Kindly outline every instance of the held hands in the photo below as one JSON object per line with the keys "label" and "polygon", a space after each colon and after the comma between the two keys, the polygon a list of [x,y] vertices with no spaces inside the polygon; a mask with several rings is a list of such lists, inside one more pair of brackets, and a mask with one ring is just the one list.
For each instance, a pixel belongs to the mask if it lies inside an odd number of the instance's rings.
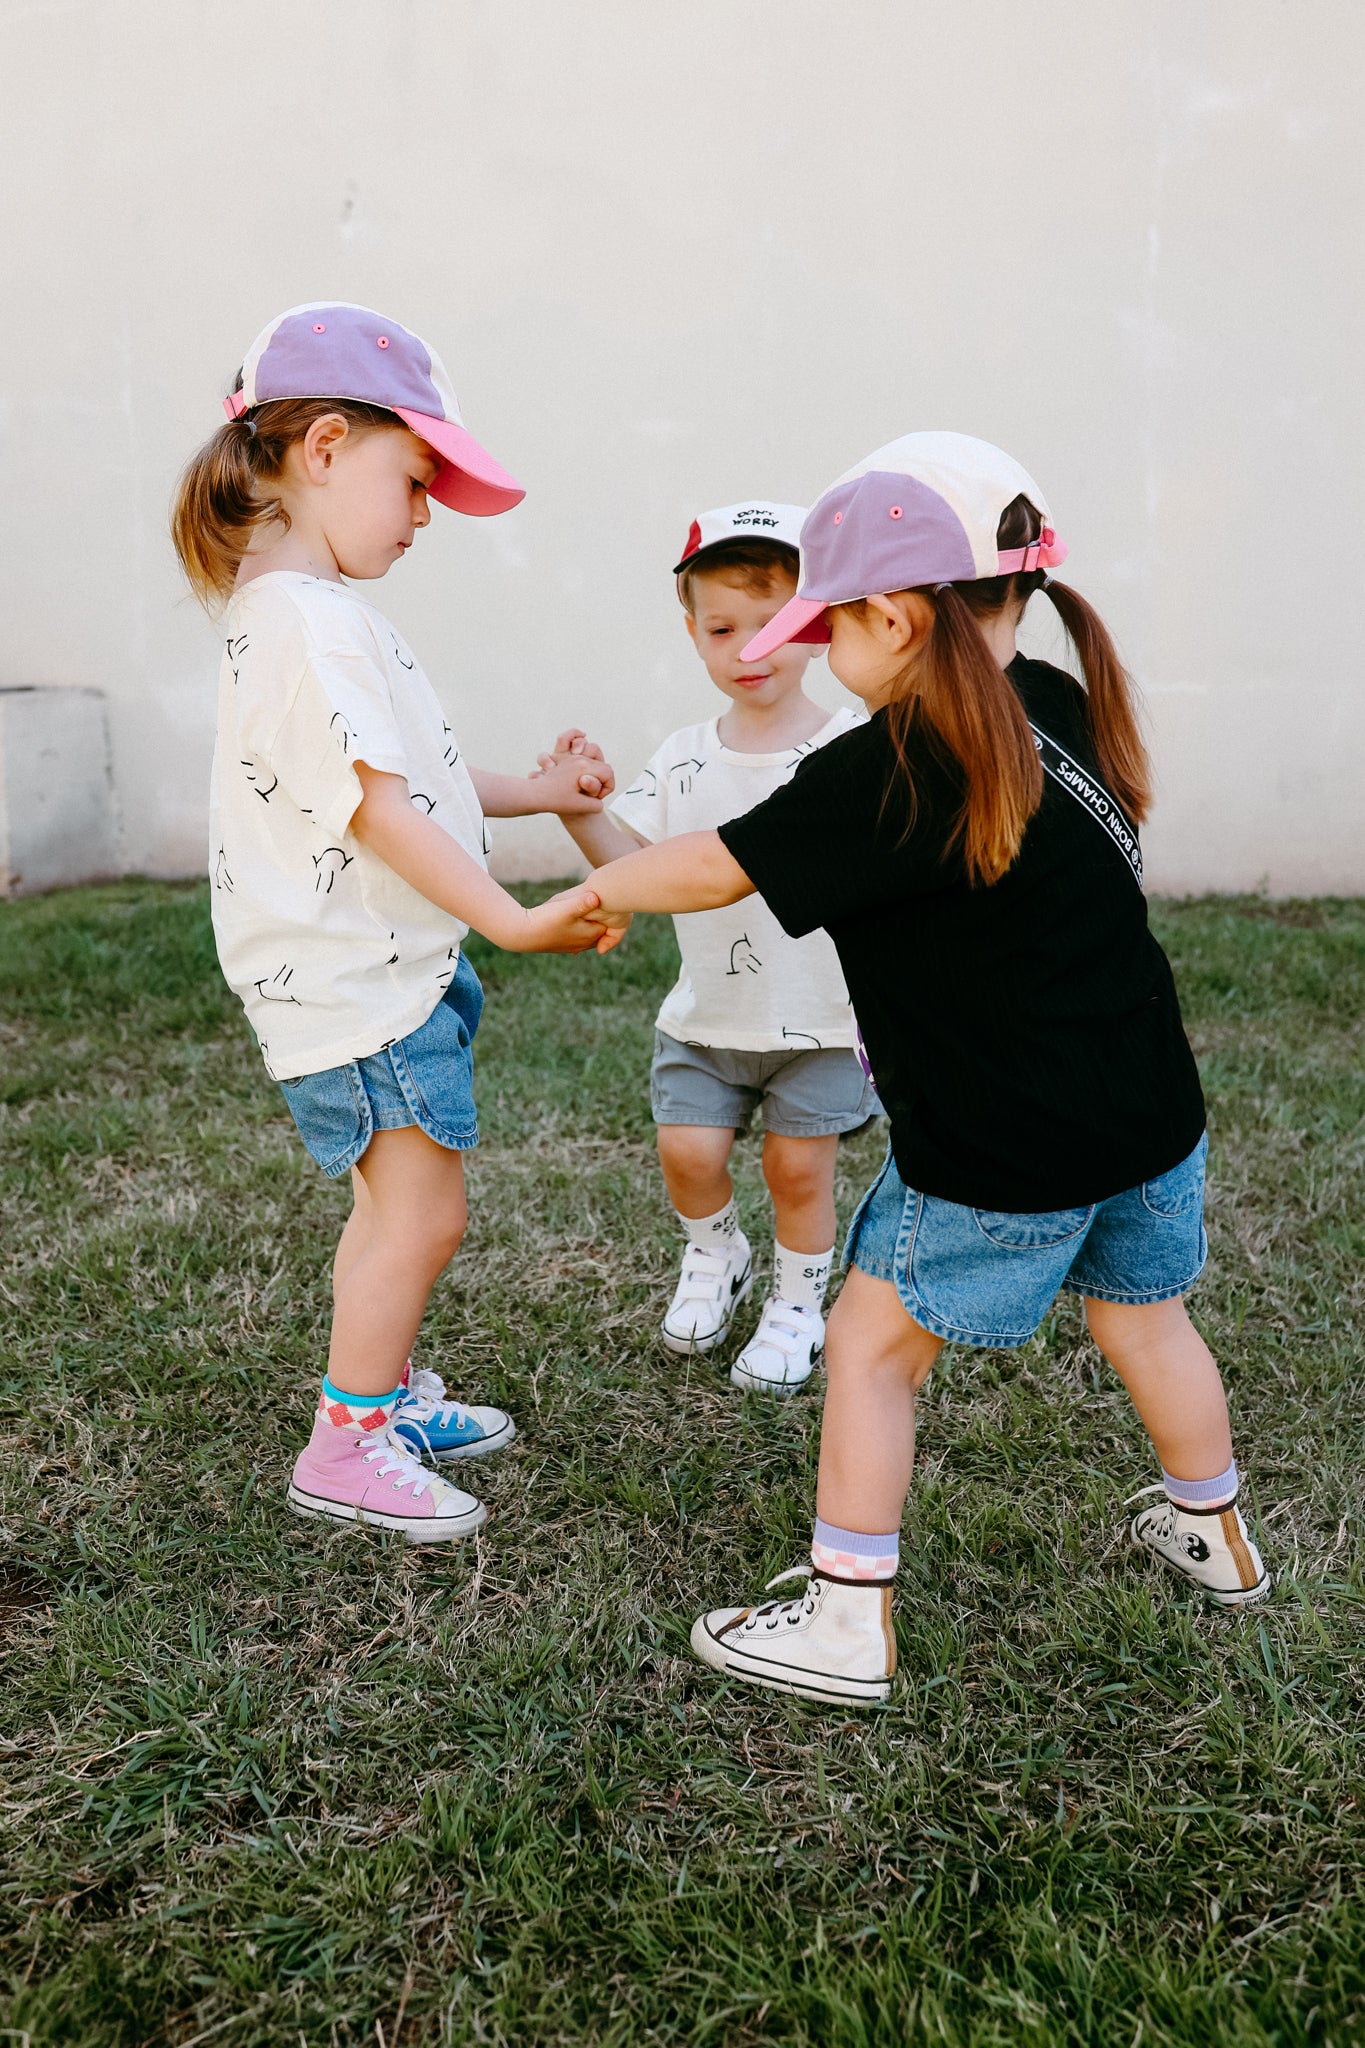
{"label": "held hands", "polygon": [[536,767],[529,779],[541,782],[545,800],[542,808],[561,817],[580,816],[601,811],[605,799],[615,788],[614,771],[606,761],[601,748],[579,729],[574,728],[559,734],[552,750],[538,754]]}
{"label": "held hands", "polygon": [[577,954],[590,949],[603,954],[616,946],[630,923],[630,913],[617,913],[605,918],[600,911],[600,897],[586,884],[578,884],[560,893],[526,912],[526,941],[518,950]]}

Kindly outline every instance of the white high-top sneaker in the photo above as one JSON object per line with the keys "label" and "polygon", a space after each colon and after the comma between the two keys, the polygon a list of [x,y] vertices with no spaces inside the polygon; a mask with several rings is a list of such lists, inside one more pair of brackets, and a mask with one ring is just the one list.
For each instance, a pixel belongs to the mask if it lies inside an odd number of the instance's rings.
{"label": "white high-top sneaker", "polygon": [[817,1311],[785,1300],[774,1294],[764,1304],[758,1327],[733,1364],[729,1377],[735,1386],[787,1397],[805,1387],[824,1348],[824,1319]]}
{"label": "white high-top sneaker", "polygon": [[1135,1516],[1129,1531],[1135,1545],[1149,1550],[1223,1606],[1240,1606],[1262,1599],[1270,1590],[1272,1581],[1234,1501],[1218,1508],[1200,1509],[1178,1506],[1166,1496],[1161,1482],[1131,1497],[1128,1505],[1153,1493],[1163,1497]]}
{"label": "white high-top sneaker", "polygon": [[691,1242],[685,1248],[678,1286],[660,1329],[664,1346],[677,1353],[702,1352],[716,1348],[726,1337],[735,1313],[752,1289],[751,1253],[747,1239],[738,1230],[725,1246],[710,1250]]}
{"label": "white high-top sneaker", "polygon": [[767,1591],[797,1576],[808,1580],[800,1597],[768,1602],[755,1607],[715,1610],[698,1618],[691,1632],[691,1646],[700,1659],[717,1670],[747,1682],[818,1701],[869,1704],[886,1701],[897,1663],[889,1584],[853,1584],[818,1576],[807,1566],[798,1566],[769,1581]]}

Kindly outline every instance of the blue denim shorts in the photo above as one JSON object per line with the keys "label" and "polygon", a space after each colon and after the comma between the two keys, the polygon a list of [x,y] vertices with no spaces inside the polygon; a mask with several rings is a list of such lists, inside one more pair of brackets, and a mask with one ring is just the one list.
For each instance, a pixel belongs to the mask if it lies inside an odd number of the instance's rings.
{"label": "blue denim shorts", "polygon": [[470,1149],[479,1142],[473,1093],[473,1041],[483,1006],[483,992],[477,975],[461,951],[453,979],[431,1016],[415,1031],[373,1055],[279,1084],[306,1147],[328,1178],[344,1176],[364,1153],[375,1131],[416,1126],[439,1145],[454,1150]]}
{"label": "blue denim shorts", "polygon": [[852,1219],[844,1260],[872,1277],[893,1282],[908,1313],[928,1331],[950,1342],[1003,1349],[1027,1342],[1062,1289],[1108,1302],[1143,1306],[1185,1294],[1198,1279],[1207,1254],[1203,1207],[1207,1136],[1184,1161],[1159,1177],[1093,1205],[1040,1214],[1016,1214],[963,1206],[910,1189],[900,1178],[891,1155]]}

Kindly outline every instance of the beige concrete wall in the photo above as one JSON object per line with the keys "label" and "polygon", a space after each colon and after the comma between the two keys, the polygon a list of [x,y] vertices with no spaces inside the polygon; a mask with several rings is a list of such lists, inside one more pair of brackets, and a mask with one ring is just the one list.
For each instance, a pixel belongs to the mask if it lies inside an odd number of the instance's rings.
{"label": "beige concrete wall", "polygon": [[[428,666],[471,757],[513,769],[564,719],[587,722],[629,769],[669,727],[709,709],[709,686],[683,637],[667,570],[693,510],[757,492],[802,502],[868,448],[914,426],[954,426],[1002,441],[1042,478],[1074,553],[1067,572],[1107,613],[1147,692],[1162,788],[1148,865],[1156,887],[1365,890],[1365,695],[1356,627],[1364,543],[1361,401],[1364,10],[1333,0],[960,0],[688,0],[382,0],[4,0],[5,316],[0,334],[2,682],[97,686],[107,691],[129,867],[172,874],[201,868],[217,636],[180,591],[163,513],[178,464],[219,421],[218,401],[254,331],[285,305],[329,295],[373,303],[428,333],[450,364],[471,426],[530,488],[523,508],[486,524],[442,515],[380,593]],[[501,827],[503,872],[564,871],[557,826]]]}

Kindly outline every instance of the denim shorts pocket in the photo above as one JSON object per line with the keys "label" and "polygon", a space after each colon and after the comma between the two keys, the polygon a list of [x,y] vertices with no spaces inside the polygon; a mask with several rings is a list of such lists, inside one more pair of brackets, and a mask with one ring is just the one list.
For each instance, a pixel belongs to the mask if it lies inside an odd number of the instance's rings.
{"label": "denim shorts pocket", "polygon": [[372,1133],[373,1121],[368,1101],[354,1063],[348,1063],[278,1084],[309,1153],[330,1178],[345,1172],[363,1151]]}
{"label": "denim shorts pocket", "polygon": [[478,1029],[484,1005],[484,994],[479,978],[462,949],[455,971],[442,999],[443,1005],[460,1022],[465,1046],[471,1043]]}
{"label": "denim shorts pocket", "polygon": [[1082,1235],[1089,1225],[1095,1213],[1093,1206],[1032,1214],[1004,1212],[976,1209],[971,1212],[977,1228],[993,1245],[1012,1250],[1031,1250],[1057,1246]]}
{"label": "denim shorts pocket", "polygon": [[1206,1134],[1193,1152],[1176,1166],[1154,1179],[1141,1184],[1141,1198],[1145,1207],[1155,1215],[1165,1217],[1178,1217],[1201,1205],[1204,1192],[1207,1138]]}
{"label": "denim shorts pocket", "polygon": [[393,1070],[420,1127],[434,1137],[471,1137],[476,1128],[473,1094],[472,1034],[464,1017],[452,1004],[441,1002],[422,1028],[388,1048]]}
{"label": "denim shorts pocket", "polygon": [[977,1210],[939,1198],[917,1197],[917,1213],[903,1230],[897,1256],[897,1275],[905,1307],[923,1326],[948,1340],[988,1346],[1026,1343],[1055,1299],[1093,1213],[1088,1208],[1036,1216]]}

